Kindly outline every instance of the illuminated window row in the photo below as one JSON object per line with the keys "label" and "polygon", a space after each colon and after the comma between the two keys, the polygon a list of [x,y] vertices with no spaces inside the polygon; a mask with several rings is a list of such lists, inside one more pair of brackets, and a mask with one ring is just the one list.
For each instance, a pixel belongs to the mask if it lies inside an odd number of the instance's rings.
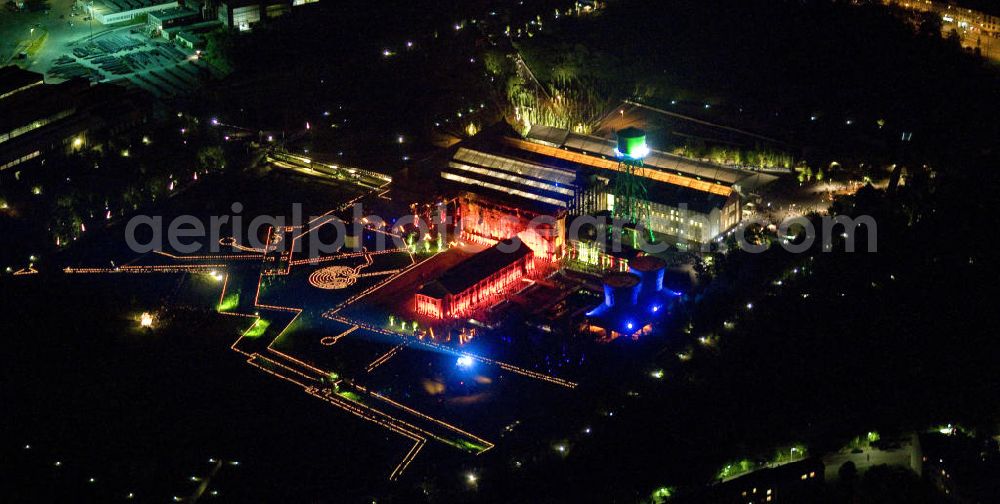
{"label": "illuminated window row", "polygon": [[497,179],[505,180],[516,184],[529,186],[547,191],[560,193],[571,197],[575,194],[574,190],[549,183],[529,179],[516,175],[463,164],[454,162],[450,162],[449,167]]}
{"label": "illuminated window row", "polygon": [[471,185],[475,185],[519,196],[528,199],[550,204],[561,207],[567,207],[566,202],[553,198],[551,198],[499,185],[445,172],[441,172],[442,178],[456,182]]}
{"label": "illuminated window row", "polygon": [[575,174],[569,171],[556,169],[477,151],[464,148],[460,148],[454,157],[454,159],[487,167],[525,175],[544,180],[551,180],[563,184],[573,184],[576,178]]}
{"label": "illuminated window row", "polygon": [[0,166],[0,171],[10,168],[17,165],[21,163],[40,156],[40,151],[37,150],[13,160]]}
{"label": "illuminated window row", "polygon": [[0,134],[0,144],[31,131],[42,127],[69,116],[76,110],[71,109],[69,110],[64,110],[51,116],[36,120],[8,131]]}

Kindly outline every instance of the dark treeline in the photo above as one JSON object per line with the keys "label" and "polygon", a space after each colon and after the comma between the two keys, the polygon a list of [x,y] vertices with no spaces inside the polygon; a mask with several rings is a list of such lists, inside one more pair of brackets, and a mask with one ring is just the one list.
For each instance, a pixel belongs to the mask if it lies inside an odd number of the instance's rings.
{"label": "dark treeline", "polygon": [[714,103],[710,117],[753,128],[817,151],[815,156],[852,156],[868,162],[897,162],[899,137],[903,130],[915,133],[908,149],[926,161],[951,161],[989,149],[1000,134],[996,120],[999,105],[995,98],[1000,80],[982,61],[941,37],[939,20],[927,19],[921,28],[906,24],[878,2],[784,1],[673,0],[669,2],[613,1],[599,16],[567,20],[555,29],[518,43],[541,80],[566,72],[606,84],[606,88],[633,89],[636,96],[662,106],[672,99]]}

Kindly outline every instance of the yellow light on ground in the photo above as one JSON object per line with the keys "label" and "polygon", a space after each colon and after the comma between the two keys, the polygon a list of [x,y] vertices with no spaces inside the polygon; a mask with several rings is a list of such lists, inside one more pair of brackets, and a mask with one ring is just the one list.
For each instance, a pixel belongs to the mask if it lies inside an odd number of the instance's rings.
{"label": "yellow light on ground", "polygon": [[151,328],[153,324],[153,318],[151,314],[147,312],[143,312],[140,317],[140,326],[143,328]]}

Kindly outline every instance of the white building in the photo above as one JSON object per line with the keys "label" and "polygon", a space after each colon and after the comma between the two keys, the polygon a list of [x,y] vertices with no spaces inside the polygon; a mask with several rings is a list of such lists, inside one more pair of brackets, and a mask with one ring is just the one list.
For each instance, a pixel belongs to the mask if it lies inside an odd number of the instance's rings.
{"label": "white building", "polygon": [[179,5],[177,0],[96,0],[91,2],[84,2],[83,7],[93,16],[94,20],[104,25],[113,24],[130,21],[141,15],[170,8],[177,8]]}

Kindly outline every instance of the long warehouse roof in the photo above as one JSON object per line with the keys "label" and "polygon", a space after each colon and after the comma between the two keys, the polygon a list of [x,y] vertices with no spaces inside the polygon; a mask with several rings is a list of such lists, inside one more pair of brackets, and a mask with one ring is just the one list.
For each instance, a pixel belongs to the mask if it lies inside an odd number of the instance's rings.
{"label": "long warehouse roof", "polygon": [[[505,138],[506,142],[518,149],[597,168],[616,171],[620,168],[617,159],[609,159],[586,153],[580,153],[543,144],[511,138]],[[724,196],[728,196],[733,192],[733,188],[729,185],[711,181],[701,180],[692,176],[669,172],[650,167],[637,169],[636,173],[640,176],[654,180],[688,188],[695,190]]]}
{"label": "long warehouse roof", "polygon": [[578,189],[573,184],[576,176],[574,172],[514,159],[464,147],[460,147],[441,174],[443,179],[465,185],[470,185],[502,192],[510,196],[514,196],[557,207],[565,208]]}
{"label": "long warehouse roof", "polygon": [[[731,186],[750,175],[739,170],[660,151],[652,150],[643,161],[645,166],[675,173],[680,175],[693,177],[697,180],[705,180],[728,186]],[[613,140],[573,133],[563,129],[539,125],[533,125],[527,136],[528,140],[563,150],[567,149],[613,160],[618,159],[614,152],[615,144]]]}

